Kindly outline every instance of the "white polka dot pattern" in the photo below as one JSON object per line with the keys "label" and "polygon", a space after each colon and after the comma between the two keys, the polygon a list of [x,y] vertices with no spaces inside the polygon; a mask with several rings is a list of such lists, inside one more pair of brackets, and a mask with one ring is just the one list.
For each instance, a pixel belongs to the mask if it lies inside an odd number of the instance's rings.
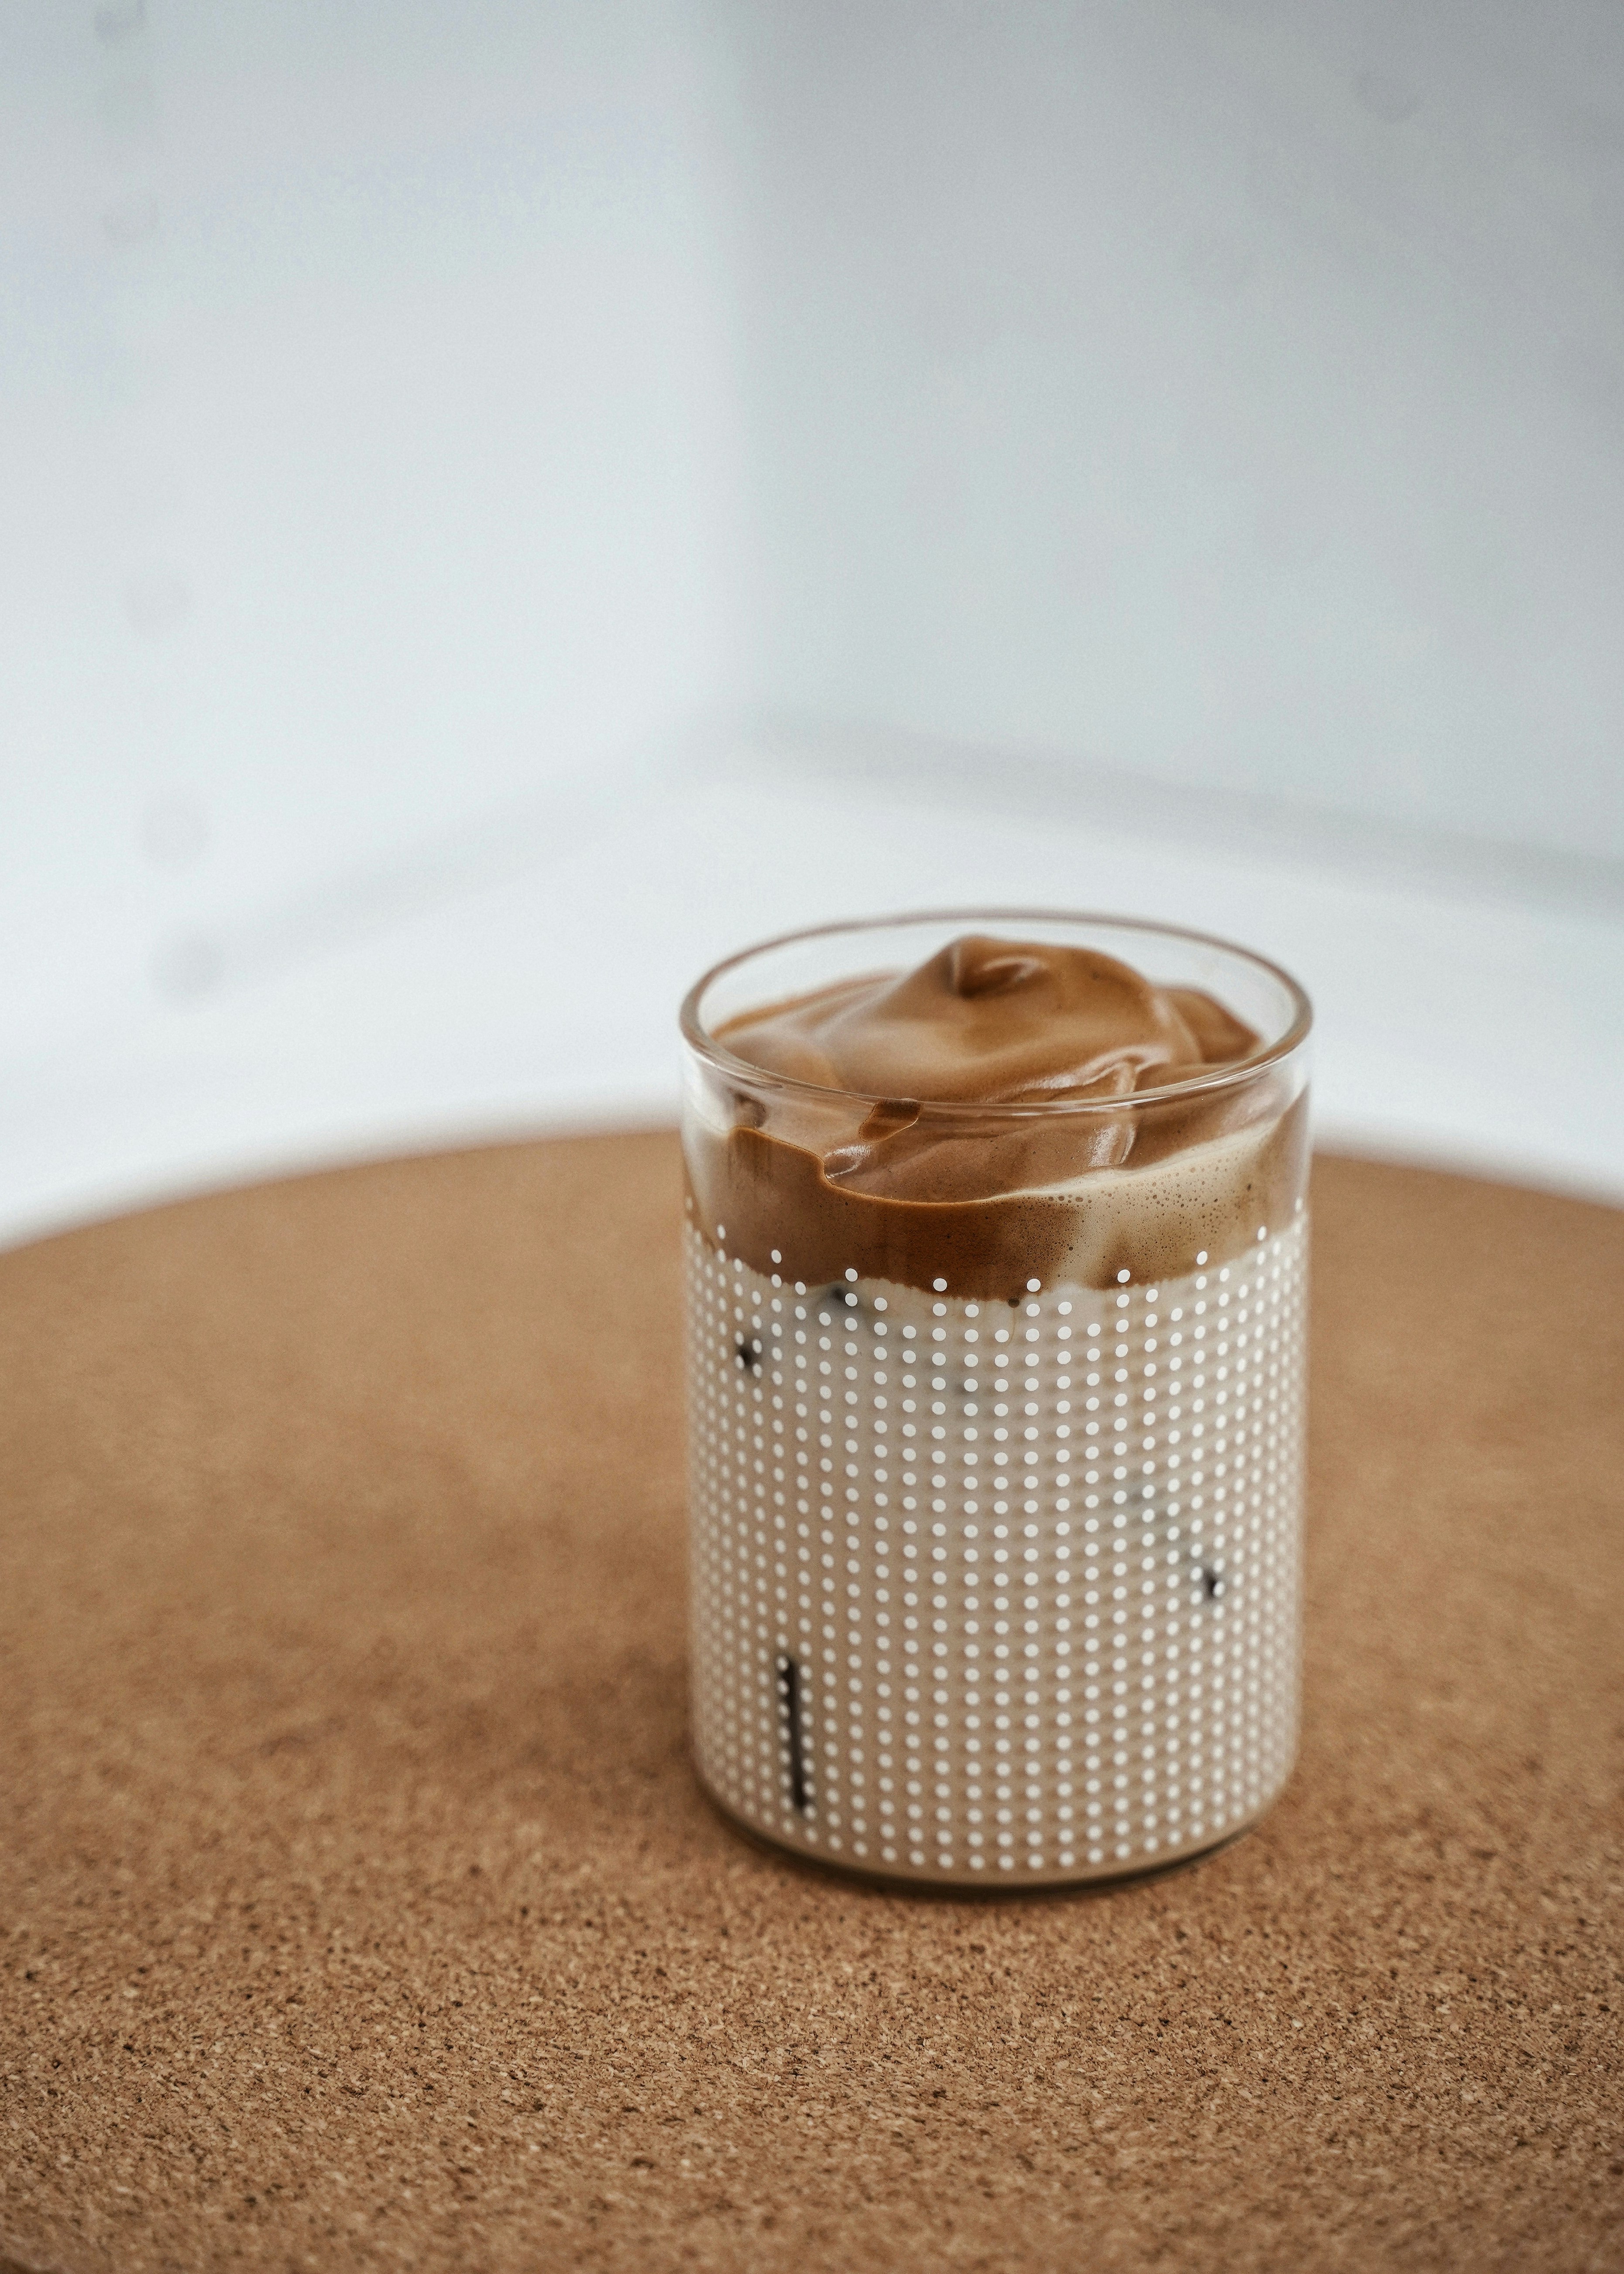
{"label": "white polka dot pattern", "polygon": [[1056,1884],[1142,1871],[1212,1847],[1262,1813],[1289,1773],[1297,1732],[1306,1216],[1259,1235],[1253,1253],[1172,1283],[1101,1291],[1032,1286],[1019,1303],[973,1302],[875,1281],[805,1287],[727,1254],[725,1226],[688,1229],[694,1719],[700,1774],[726,1810],[765,1838],[869,1873],[952,1884]]}

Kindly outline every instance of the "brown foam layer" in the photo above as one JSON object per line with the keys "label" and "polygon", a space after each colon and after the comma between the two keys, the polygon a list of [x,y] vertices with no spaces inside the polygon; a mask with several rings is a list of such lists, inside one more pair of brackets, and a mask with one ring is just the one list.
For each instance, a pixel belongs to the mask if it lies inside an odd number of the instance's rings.
{"label": "brown foam layer", "polygon": [[[1306,1173],[1305,1116],[1281,1069],[1185,1098],[1139,1104],[1133,1095],[1245,1059],[1260,1038],[1215,1000],[1194,990],[1162,988],[1094,950],[970,937],[956,941],[912,974],[872,975],[738,1016],[717,1033],[737,1057],[828,1094],[737,1088],[726,1097],[726,1126],[690,1126],[688,1170],[696,1217],[706,1235],[758,1268],[810,1284],[848,1273],[980,1298],[1010,1298],[1031,1278],[1088,1285],[1170,1276],[1237,1253],[1290,1216]],[[975,1106],[1032,1108],[976,1115]]]}
{"label": "brown foam layer", "polygon": [[912,973],[868,975],[737,1015],[719,1028],[717,1038],[739,1057],[770,1072],[825,1088],[880,1098],[971,1103],[1032,1103],[1122,1096],[1244,1058],[1259,1046],[1256,1033],[1199,990],[1158,987],[1125,964],[1094,949],[967,936],[953,941]]}
{"label": "brown foam layer", "polygon": [[1097,1171],[1066,1186],[969,1201],[907,1201],[853,1190],[829,1178],[816,1154],[754,1127],[736,1127],[721,1141],[702,1131],[688,1145],[688,1181],[697,1222],[705,1236],[759,1270],[812,1284],[847,1274],[929,1288],[939,1278],[953,1296],[1013,1301],[1034,1276],[1047,1285],[1110,1286],[1124,1269],[1139,1283],[1192,1271],[1201,1253],[1217,1264],[1254,1245],[1260,1226],[1274,1231],[1289,1220],[1304,1185],[1307,1155],[1306,1101],[1300,1097],[1282,1113],[1139,1167]]}

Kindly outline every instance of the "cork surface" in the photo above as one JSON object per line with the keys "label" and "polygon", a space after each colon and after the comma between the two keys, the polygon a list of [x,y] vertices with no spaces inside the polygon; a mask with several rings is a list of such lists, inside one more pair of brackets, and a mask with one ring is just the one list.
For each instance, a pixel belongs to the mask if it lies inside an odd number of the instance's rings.
{"label": "cork surface", "polygon": [[1624,1962],[1620,1956],[1624,1407],[1624,1215],[1439,1175],[1327,1161],[1318,1166],[1306,1731],[1300,1771],[1263,1827],[1190,1871],[1100,1896],[921,1900],[823,1877],[743,1844],[700,1797],[686,1760],[675,1141],[617,1136],[379,1166],[190,1202],[0,1257],[0,2255],[35,2270],[797,2270],[1624,2268]]}

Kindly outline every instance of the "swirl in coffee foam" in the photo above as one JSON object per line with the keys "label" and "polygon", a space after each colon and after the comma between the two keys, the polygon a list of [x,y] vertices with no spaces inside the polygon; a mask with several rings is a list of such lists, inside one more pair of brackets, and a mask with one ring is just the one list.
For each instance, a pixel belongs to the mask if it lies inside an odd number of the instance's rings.
{"label": "swirl in coffee foam", "polygon": [[1259,1035],[1212,997],[1194,989],[1162,987],[1095,949],[968,937],[953,942],[914,972],[866,976],[733,1017],[715,1035],[731,1055],[798,1087],[738,1087],[729,1128],[699,1133],[688,1165],[700,1222],[726,1227],[727,1247],[764,1270],[776,1252],[784,1274],[809,1283],[848,1273],[925,1288],[942,1281],[957,1296],[1008,1298],[1033,1277],[1089,1285],[1173,1275],[1249,1245],[1261,1224],[1280,1223],[1300,1189],[1304,1126],[1277,1068],[1260,1068],[1255,1079],[1135,1103],[1136,1096],[1244,1065],[1261,1048]]}

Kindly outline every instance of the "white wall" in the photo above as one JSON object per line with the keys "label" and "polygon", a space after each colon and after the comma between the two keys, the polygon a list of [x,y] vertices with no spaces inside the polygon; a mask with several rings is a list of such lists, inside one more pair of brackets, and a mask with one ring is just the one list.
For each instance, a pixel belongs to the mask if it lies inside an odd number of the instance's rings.
{"label": "white wall", "polygon": [[590,9],[506,0],[361,0],[17,2],[0,15],[0,1053],[49,1052],[150,1016],[164,998],[208,986],[235,956],[273,965],[361,920],[388,920],[549,832],[558,787],[635,758],[733,701],[736,452],[729,282],[715,211],[705,27],[680,0],[594,0]]}
{"label": "white wall", "polygon": [[1461,7],[1432,0],[867,0],[734,11],[746,76],[754,474],[767,568],[757,584],[760,701],[780,719],[904,729],[999,753],[1039,754],[1613,859],[1624,854],[1624,21],[1609,0]]}
{"label": "white wall", "polygon": [[1323,1002],[1322,1126],[1333,1136],[1624,1194],[1624,19],[1599,0],[1531,9],[1018,0],[12,0],[0,41],[0,1238],[192,1185],[372,1150],[672,1109],[672,1000],[698,963],[763,930],[884,903],[1026,896],[1207,921],[1295,962]]}

